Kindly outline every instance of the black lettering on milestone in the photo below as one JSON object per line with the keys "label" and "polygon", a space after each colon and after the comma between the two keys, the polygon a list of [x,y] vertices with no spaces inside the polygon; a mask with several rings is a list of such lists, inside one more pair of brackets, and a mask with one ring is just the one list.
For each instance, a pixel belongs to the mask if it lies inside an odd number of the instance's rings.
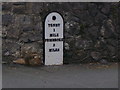
{"label": "black lettering on milestone", "polygon": [[48,27],[60,27],[60,24],[48,24]]}
{"label": "black lettering on milestone", "polygon": [[58,24],[58,27],[60,27],[60,24]]}
{"label": "black lettering on milestone", "polygon": [[55,47],[55,44],[53,44],[53,47]]}
{"label": "black lettering on milestone", "polygon": [[50,37],[52,37],[52,34],[50,34]]}
{"label": "black lettering on milestone", "polygon": [[58,24],[56,24],[56,27],[58,27]]}
{"label": "black lettering on milestone", "polygon": [[55,28],[54,27],[53,32],[55,32]]}
{"label": "black lettering on milestone", "polygon": [[55,25],[57,24],[53,24],[53,27],[57,26]]}
{"label": "black lettering on milestone", "polygon": [[52,26],[50,25],[52,24],[48,24],[48,27]]}
{"label": "black lettering on milestone", "polygon": [[51,49],[49,49],[49,52],[51,52]]}
{"label": "black lettering on milestone", "polygon": [[48,52],[59,52],[61,50],[58,48],[53,48],[48,50],[50,51]]}

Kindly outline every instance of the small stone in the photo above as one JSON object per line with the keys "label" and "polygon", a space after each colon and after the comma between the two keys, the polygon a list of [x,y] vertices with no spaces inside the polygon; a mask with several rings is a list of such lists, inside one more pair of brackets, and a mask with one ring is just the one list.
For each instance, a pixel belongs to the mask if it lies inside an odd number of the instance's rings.
{"label": "small stone", "polygon": [[88,31],[90,34],[96,38],[100,35],[98,35],[99,33],[99,29],[98,28],[100,27],[96,26],[93,26],[89,28]]}
{"label": "small stone", "polygon": [[90,9],[88,9],[91,16],[94,16],[92,17],[96,16],[97,12],[98,14],[97,6],[98,5],[96,5],[92,3],[93,4],[89,4],[88,7]]}
{"label": "small stone", "polygon": [[7,51],[4,55],[6,56],[10,55],[10,52]]}
{"label": "small stone", "polygon": [[14,61],[13,62],[13,63],[18,64],[26,64],[25,61],[25,59],[21,58],[19,59],[18,59]]}
{"label": "small stone", "polygon": [[2,49],[3,55],[9,55],[7,54],[11,55],[15,53],[15,52],[20,50],[20,45],[16,42],[12,40],[4,40],[2,44]]}
{"label": "small stone", "polygon": [[42,65],[43,62],[41,57],[39,53],[38,52],[34,52],[29,50],[28,51],[24,51],[24,53],[22,53],[22,57],[23,57],[26,65],[36,66],[37,65]]}
{"label": "small stone", "polygon": [[12,23],[13,17],[13,16],[9,14],[5,14],[3,15],[2,16],[2,22],[3,26],[6,26]]}
{"label": "small stone", "polygon": [[21,52],[29,52],[27,51],[32,52],[36,52],[41,53],[42,52],[41,49],[42,48],[39,43],[27,43],[21,46]]}
{"label": "small stone", "polygon": [[20,6],[18,7],[14,7],[13,9],[13,13],[18,14],[25,14],[26,13],[25,8],[23,5],[22,7]]}
{"label": "small stone", "polygon": [[32,31],[27,31],[29,32],[25,32],[21,35],[20,40],[22,42],[32,42],[41,40],[42,36],[41,37],[40,32]]}
{"label": "small stone", "polygon": [[99,12],[95,17],[95,22],[96,24],[100,24],[103,23],[104,20],[107,19],[107,18],[108,17],[103,14]]}
{"label": "small stone", "polygon": [[37,55],[35,56],[34,57],[34,58],[30,60],[29,64],[33,66],[40,65],[42,65],[43,62],[42,61],[38,55]]}
{"label": "small stone", "polygon": [[24,27],[23,25],[23,32],[32,31],[33,29],[33,27],[29,25],[25,25]]}
{"label": "small stone", "polygon": [[15,18],[15,24],[22,25],[26,25],[21,27],[29,26],[27,25],[31,26],[31,17],[26,15],[17,15]]}
{"label": "small stone", "polygon": [[6,2],[2,4],[2,11],[11,11],[12,7],[12,4],[10,3],[6,3]]}
{"label": "small stone", "polygon": [[68,43],[65,43],[65,49],[67,50],[71,49],[70,48]]}
{"label": "small stone", "polygon": [[101,59],[99,62],[102,64],[108,64],[108,61],[105,59]]}
{"label": "small stone", "polygon": [[[107,47],[109,51],[109,53],[111,57],[116,55],[117,51],[117,47],[113,47],[112,45],[107,45]],[[116,44],[116,46],[117,46],[117,45]]]}
{"label": "small stone", "polygon": [[115,30],[116,31],[112,21],[113,20],[109,19],[104,22],[105,32],[104,31],[105,35],[104,37],[106,38],[113,37],[115,37],[116,36],[117,38],[116,34]]}
{"label": "small stone", "polygon": [[82,39],[79,38],[78,40],[77,38],[75,44],[74,42],[75,46],[73,46],[79,49],[89,49],[90,45],[91,47],[91,42],[93,41]]}
{"label": "small stone", "polygon": [[98,52],[94,52],[96,51],[92,52],[91,53],[91,57],[96,61],[97,61],[101,59],[101,54]]}
{"label": "small stone", "polygon": [[37,14],[41,13],[44,9],[43,8],[43,3],[34,3],[31,5],[32,7],[31,11],[32,9],[32,13]]}
{"label": "small stone", "polygon": [[18,39],[20,34],[20,30],[16,28],[10,27],[10,28],[5,30],[7,31],[6,37],[11,38]]}
{"label": "small stone", "polygon": [[100,10],[105,14],[109,14],[110,10],[110,4],[106,4],[108,5],[104,5],[104,7]]}

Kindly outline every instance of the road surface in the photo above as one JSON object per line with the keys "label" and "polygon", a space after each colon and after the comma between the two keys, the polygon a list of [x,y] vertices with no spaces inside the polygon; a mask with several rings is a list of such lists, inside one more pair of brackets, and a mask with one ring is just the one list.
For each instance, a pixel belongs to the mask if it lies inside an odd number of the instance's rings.
{"label": "road surface", "polygon": [[2,81],[3,88],[118,88],[118,65],[115,63],[109,65],[108,66],[104,65],[92,64],[88,64],[80,65],[82,64],[72,65],[55,66],[51,66],[33,67],[29,67],[20,65],[12,66],[12,67],[8,65],[3,65],[3,70],[2,74],[3,82]]}

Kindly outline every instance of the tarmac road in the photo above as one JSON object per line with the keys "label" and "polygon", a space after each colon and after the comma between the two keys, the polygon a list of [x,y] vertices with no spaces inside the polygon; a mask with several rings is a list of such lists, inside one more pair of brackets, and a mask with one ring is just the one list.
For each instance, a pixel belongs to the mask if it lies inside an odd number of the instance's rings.
{"label": "tarmac road", "polygon": [[3,78],[2,87],[5,88],[118,88],[118,65],[114,63],[108,66],[104,65],[93,64],[89,64],[79,65],[81,64],[73,65],[53,66],[32,67],[28,67],[20,65],[15,65],[17,66],[12,67],[8,65],[3,65],[2,80]]}

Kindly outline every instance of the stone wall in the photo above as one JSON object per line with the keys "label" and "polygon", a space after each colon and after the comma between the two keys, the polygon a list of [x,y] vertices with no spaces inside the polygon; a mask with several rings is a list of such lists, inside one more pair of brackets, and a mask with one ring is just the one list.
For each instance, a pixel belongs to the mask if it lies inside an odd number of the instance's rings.
{"label": "stone wall", "polygon": [[64,18],[65,28],[65,39],[64,46],[65,44],[64,55],[64,63],[78,63],[93,62],[97,62],[102,60],[113,61],[118,61],[118,56],[119,58],[118,52],[120,49],[118,46],[120,30],[120,21],[119,19],[120,3],[102,3],[94,2],[90,3],[86,2],[85,3],[81,2],[80,3],[66,2],[67,3],[57,2],[50,3],[44,2],[38,2],[40,3],[34,2],[3,2],[2,5],[2,48],[3,60],[9,62],[10,62],[17,59],[17,58],[21,58],[23,56],[23,52],[25,52],[29,51],[38,53],[38,54],[41,58],[42,61],[43,59],[43,25],[45,17],[49,12],[56,11],[62,14]]}

